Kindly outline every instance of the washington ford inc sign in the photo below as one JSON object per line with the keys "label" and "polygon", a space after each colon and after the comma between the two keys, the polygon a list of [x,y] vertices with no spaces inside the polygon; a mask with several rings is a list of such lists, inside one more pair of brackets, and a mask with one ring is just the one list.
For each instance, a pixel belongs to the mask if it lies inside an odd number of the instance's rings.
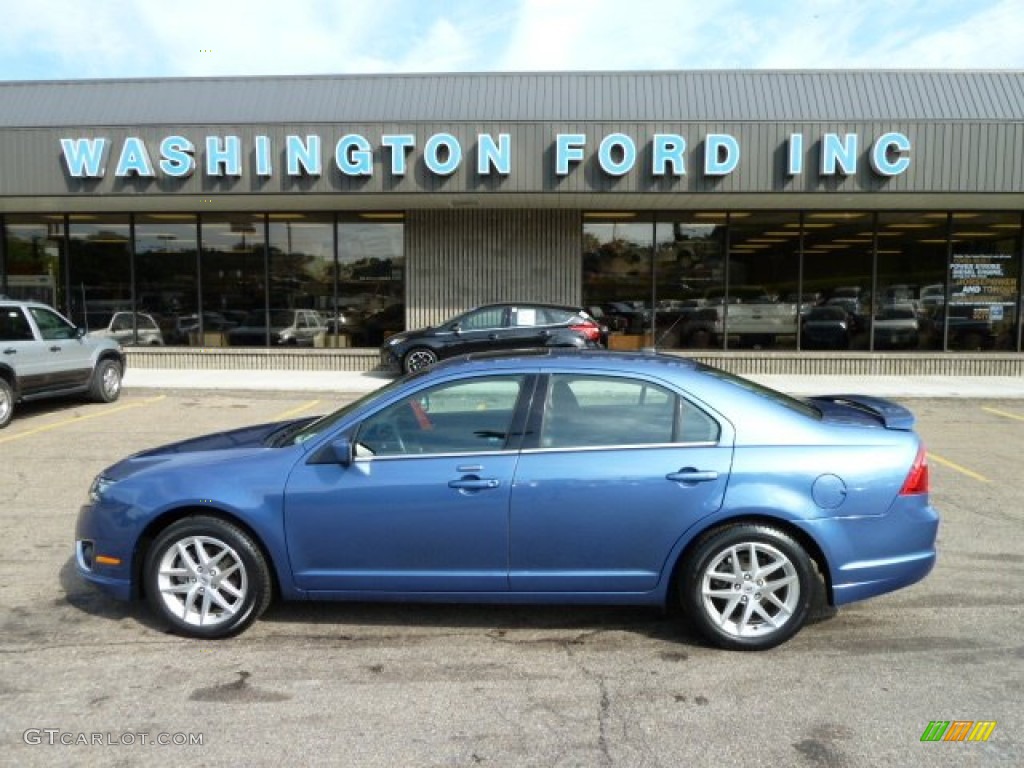
{"label": "washington ford inc sign", "polygon": [[[330,145],[317,135],[286,135],[282,146],[275,147],[270,135],[255,135],[249,147],[236,135],[207,135],[198,143],[182,135],[171,135],[152,142],[129,135],[117,147],[106,137],[60,138],[60,143],[67,172],[74,178],[103,178],[109,161],[116,156],[115,177],[187,178],[199,171],[210,177],[241,177],[246,173],[268,178],[280,173],[290,177],[317,177],[323,174],[325,143],[330,148],[334,167],[347,177],[372,177],[378,164],[396,178],[404,176],[419,157],[429,173],[446,178],[464,167],[472,167],[479,176],[507,176],[512,173],[514,146],[510,133],[479,133],[467,149],[450,133],[432,133],[419,147],[414,134],[384,134],[375,144],[363,134],[347,133]],[[556,177],[565,177],[594,154],[601,171],[611,177],[622,177],[638,168],[640,153],[635,139],[623,133],[611,133],[598,138],[582,133],[556,133],[551,146]],[[817,172],[823,176],[842,176],[854,174],[863,149],[858,133],[824,133],[815,147],[803,133],[791,133],[784,144],[786,170],[789,176],[802,175],[808,160],[807,146],[817,155]],[[709,133],[699,139],[695,156],[705,177],[723,177],[735,172],[743,155],[739,140],[727,133]],[[649,165],[647,171],[655,177],[682,177],[692,170],[687,167],[688,140],[681,134],[657,133],[648,142]],[[882,178],[903,174],[910,166],[911,142],[905,134],[889,131],[865,145],[872,170]]]}

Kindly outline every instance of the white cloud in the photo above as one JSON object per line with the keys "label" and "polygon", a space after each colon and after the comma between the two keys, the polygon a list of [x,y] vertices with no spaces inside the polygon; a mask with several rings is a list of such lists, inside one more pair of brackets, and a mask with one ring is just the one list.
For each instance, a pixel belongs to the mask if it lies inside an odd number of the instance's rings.
{"label": "white cloud", "polygon": [[180,0],[174,4],[124,0],[7,2],[0,30],[0,79],[93,77],[178,76],[383,72],[756,68],[1024,68],[1024,4],[1018,0],[903,0],[897,4],[887,0],[630,0],[512,0],[486,5],[474,0],[289,0]]}

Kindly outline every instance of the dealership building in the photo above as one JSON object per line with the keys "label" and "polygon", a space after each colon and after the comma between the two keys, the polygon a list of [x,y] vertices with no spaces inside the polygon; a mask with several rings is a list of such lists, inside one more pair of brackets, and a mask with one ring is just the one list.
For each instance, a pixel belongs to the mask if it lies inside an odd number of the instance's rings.
{"label": "dealership building", "polygon": [[[138,366],[370,369],[387,334],[438,322],[488,302],[549,302],[586,308],[611,328],[610,346],[629,349],[652,346],[752,371],[1022,374],[1022,224],[1024,220],[1024,71],[706,71],[696,72],[518,73],[162,79],[0,83],[0,294],[46,301],[91,330],[125,318],[140,344],[129,353]],[[266,315],[305,319],[313,309],[324,321],[305,348],[275,346]],[[163,345],[140,346],[155,339],[139,327],[158,325]],[[262,322],[267,334],[232,334]]]}

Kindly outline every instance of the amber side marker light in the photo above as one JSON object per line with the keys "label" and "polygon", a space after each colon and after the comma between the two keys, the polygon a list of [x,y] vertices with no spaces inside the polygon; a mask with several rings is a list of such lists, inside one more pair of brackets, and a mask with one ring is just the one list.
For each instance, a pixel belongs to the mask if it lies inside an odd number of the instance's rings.
{"label": "amber side marker light", "polygon": [[102,555],[97,555],[95,558],[95,563],[105,565],[121,565],[121,559],[114,557]]}
{"label": "amber side marker light", "polygon": [[910,495],[927,494],[929,491],[929,475],[926,450],[922,443],[918,449],[917,455],[900,491],[899,495],[903,496]]}

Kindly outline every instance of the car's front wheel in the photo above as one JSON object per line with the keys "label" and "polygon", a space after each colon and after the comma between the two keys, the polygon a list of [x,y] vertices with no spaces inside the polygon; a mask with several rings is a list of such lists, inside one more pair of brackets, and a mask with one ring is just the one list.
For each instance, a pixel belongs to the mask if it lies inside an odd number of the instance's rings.
{"label": "car's front wheel", "polygon": [[693,625],[710,642],[729,650],[764,650],[781,644],[798,632],[808,617],[813,589],[813,572],[809,557],[800,544],[783,532],[771,526],[748,524],[738,524],[714,531],[700,541],[684,566],[679,583],[681,605]]}
{"label": "car's front wheel", "polygon": [[101,360],[97,365],[93,373],[89,394],[92,399],[98,402],[110,403],[118,399],[121,390],[122,378],[122,367],[116,362],[112,360]]}
{"label": "car's front wheel", "polygon": [[160,534],[149,549],[144,568],[146,596],[154,610],[169,622],[177,633],[192,637],[211,639],[229,636],[244,630],[267,609],[272,595],[271,577],[265,558],[250,536],[234,525],[218,518],[206,516],[193,516],[176,522]]}
{"label": "car's front wheel", "polygon": [[425,369],[435,364],[438,360],[438,356],[433,350],[422,347],[418,347],[413,349],[406,353],[403,359],[403,369],[405,373],[410,373]]}

